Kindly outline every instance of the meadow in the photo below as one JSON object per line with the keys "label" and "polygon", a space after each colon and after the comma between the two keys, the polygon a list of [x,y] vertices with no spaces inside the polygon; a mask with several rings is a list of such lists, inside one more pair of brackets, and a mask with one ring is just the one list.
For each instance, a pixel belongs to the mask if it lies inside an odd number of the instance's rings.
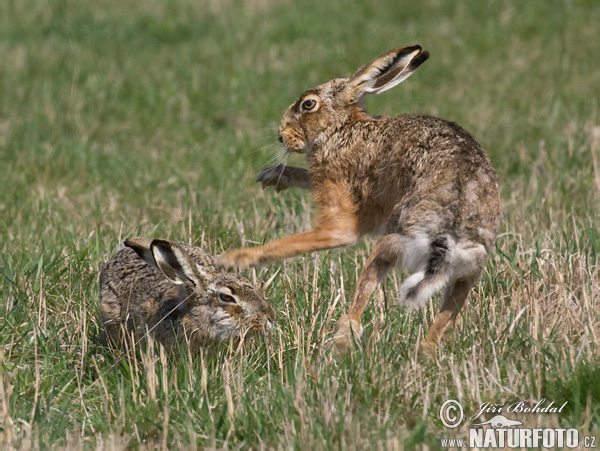
{"label": "meadow", "polygon": [[[0,3],[0,437],[2,448],[153,448],[438,449],[441,437],[464,437],[481,403],[533,405],[542,398],[566,407],[560,414],[513,414],[528,427],[576,428],[584,435],[600,436],[600,219],[600,38],[600,5],[596,0],[398,1],[148,0],[144,1],[5,0]],[[223,346],[197,357],[169,358],[157,350],[137,358],[113,352],[101,345],[97,279],[100,268],[127,236],[161,237],[202,246],[216,254],[235,247],[248,246],[310,228],[312,202],[305,192],[262,190],[254,175],[278,157],[277,126],[284,111],[304,90],[336,77],[349,76],[359,66],[392,47],[420,43],[432,56],[409,80],[380,96],[368,98],[365,106],[374,114],[424,113],[461,123],[485,147],[499,175],[504,218],[494,253],[454,329],[446,335],[436,358],[423,358],[417,348],[440,303],[437,295],[424,309],[411,311],[395,302],[404,273],[396,270],[374,295],[364,318],[365,332],[359,347],[344,357],[327,353],[323,345],[351,297],[357,277],[375,239],[367,238],[350,248],[313,254],[243,272],[257,283],[272,280],[265,290],[277,313],[277,330],[270,339],[258,339],[248,347]],[[467,418],[457,429],[447,429],[440,420],[439,409],[448,398],[461,402]],[[290,164],[303,165],[302,156],[291,156]]]}

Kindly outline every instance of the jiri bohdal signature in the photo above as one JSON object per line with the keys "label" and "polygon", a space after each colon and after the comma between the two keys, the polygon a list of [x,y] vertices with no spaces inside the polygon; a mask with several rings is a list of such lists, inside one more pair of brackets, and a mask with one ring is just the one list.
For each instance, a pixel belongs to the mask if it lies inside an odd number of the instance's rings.
{"label": "jiri bohdal signature", "polygon": [[519,401],[508,405],[504,404],[496,404],[488,402],[483,403],[480,405],[478,413],[470,417],[471,420],[475,420],[483,414],[493,413],[494,414],[505,413],[561,413],[569,401],[565,401],[560,408],[555,406],[553,401],[546,405],[547,400],[544,397],[531,407],[526,401]]}

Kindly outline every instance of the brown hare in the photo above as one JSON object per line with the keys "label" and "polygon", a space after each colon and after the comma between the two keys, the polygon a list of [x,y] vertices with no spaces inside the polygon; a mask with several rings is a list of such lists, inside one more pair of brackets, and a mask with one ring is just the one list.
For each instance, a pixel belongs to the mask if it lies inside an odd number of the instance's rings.
{"label": "brown hare", "polygon": [[430,56],[419,45],[393,49],[360,68],[350,78],[336,79],[305,92],[286,111],[279,129],[279,139],[286,151],[304,153],[310,169],[277,165],[263,169],[256,178],[265,186],[272,185],[278,190],[295,187],[311,190],[318,212],[314,229],[252,248],[232,250],[219,256],[216,263],[222,267],[242,269],[308,252],[352,245],[363,235],[372,232],[384,234],[374,247],[358,280],[353,300],[346,314],[340,320],[333,339],[339,349],[344,349],[362,334],[361,317],[374,290],[392,267],[401,266],[411,274],[401,285],[399,296],[401,302],[417,306],[426,302],[434,294],[445,287],[442,306],[429,330],[426,343],[432,349],[456,318],[472,287],[479,277],[493,247],[501,216],[496,174],[485,152],[469,133],[454,123],[431,116],[403,115],[395,118],[370,116],[360,103],[364,94],[377,94],[390,89],[410,76]]}
{"label": "brown hare", "polygon": [[214,257],[202,248],[157,239],[133,238],[125,241],[124,245],[102,268],[99,281],[101,320],[109,342],[119,344],[132,337],[135,343],[142,342],[148,332],[169,351],[177,345],[187,347],[195,353],[206,344],[232,339],[237,340],[243,335],[250,335],[268,330],[274,320],[274,310],[265,300],[261,292],[241,276],[221,271],[215,267]]}

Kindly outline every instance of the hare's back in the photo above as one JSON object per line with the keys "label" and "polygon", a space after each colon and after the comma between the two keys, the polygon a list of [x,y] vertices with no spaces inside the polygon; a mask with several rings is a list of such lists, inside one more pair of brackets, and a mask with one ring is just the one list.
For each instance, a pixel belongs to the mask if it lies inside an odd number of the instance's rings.
{"label": "hare's back", "polygon": [[99,279],[100,303],[100,310],[103,321],[114,320],[119,320],[126,311],[132,314],[148,317],[158,308],[162,300],[177,298],[177,287],[173,284],[168,282],[162,274],[143,260],[131,249],[125,246],[117,251],[113,257],[102,268]]}
{"label": "hare's back", "polygon": [[[114,292],[116,296],[121,297],[126,295],[129,299],[137,297],[143,298],[149,295],[158,299],[167,299],[172,292],[176,292],[176,286],[168,281],[161,272],[151,266],[145,261],[132,249],[128,247],[121,247],[104,266],[100,275],[100,289],[101,303],[106,292]],[[216,271],[214,264],[215,260],[213,256],[203,249],[185,244],[178,243],[204,271]]]}
{"label": "hare's back", "polygon": [[389,126],[392,130],[394,152],[390,156],[402,159],[406,167],[414,177],[424,177],[438,172],[442,173],[452,169],[461,169],[463,176],[479,169],[495,174],[488,156],[476,140],[465,129],[453,122],[432,116],[416,115],[403,115],[394,119]]}
{"label": "hare's back", "polygon": [[[486,153],[470,134],[457,124],[431,116],[402,116],[393,121],[399,137],[395,145],[397,152],[391,152],[384,170],[400,170],[401,174],[393,174],[401,181],[400,198],[394,207],[397,224],[410,228],[421,229],[425,221],[434,233],[446,233],[450,230],[460,238],[472,239],[489,247],[498,230],[500,219],[500,206],[496,174]],[[390,180],[392,173],[382,179]]]}
{"label": "hare's back", "polygon": [[215,257],[203,248],[197,247],[182,243],[178,243],[194,260],[196,263],[207,270],[212,270],[216,271],[215,262]]}

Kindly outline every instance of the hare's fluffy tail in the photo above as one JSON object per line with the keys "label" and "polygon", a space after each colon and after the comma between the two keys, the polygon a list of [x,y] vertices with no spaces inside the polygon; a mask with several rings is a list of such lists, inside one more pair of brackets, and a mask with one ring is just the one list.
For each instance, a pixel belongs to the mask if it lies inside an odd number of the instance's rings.
{"label": "hare's fluffy tail", "polygon": [[399,302],[415,307],[423,305],[436,293],[448,285],[450,281],[478,275],[484,267],[488,255],[483,245],[470,241],[463,241],[456,243],[453,238],[444,235],[438,237],[430,243],[430,249],[425,269],[419,270],[410,275],[402,284],[399,291]]}

